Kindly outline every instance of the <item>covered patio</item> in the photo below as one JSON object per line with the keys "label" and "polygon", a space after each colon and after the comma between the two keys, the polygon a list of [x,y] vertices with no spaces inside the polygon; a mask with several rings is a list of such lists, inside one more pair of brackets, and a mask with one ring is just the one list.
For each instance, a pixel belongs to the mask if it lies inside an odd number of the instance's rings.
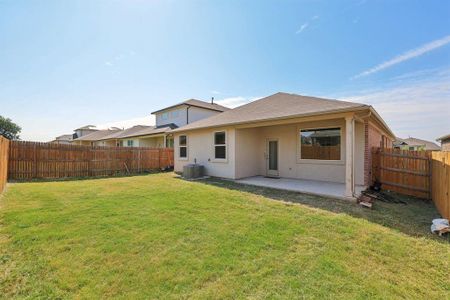
{"label": "covered patio", "polygon": [[[331,182],[325,181],[301,179],[281,178],[261,176],[254,176],[235,180],[236,183],[258,186],[304,193],[341,199],[353,199],[345,196],[345,183]],[[363,185],[355,185],[355,196],[358,196],[365,188]]]}

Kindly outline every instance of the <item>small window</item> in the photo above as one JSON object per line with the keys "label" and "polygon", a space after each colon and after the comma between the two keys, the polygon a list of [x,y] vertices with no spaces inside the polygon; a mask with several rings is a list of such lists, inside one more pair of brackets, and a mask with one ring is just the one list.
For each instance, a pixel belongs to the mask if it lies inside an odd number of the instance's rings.
{"label": "small window", "polygon": [[174,110],[176,111],[172,111],[171,114],[171,118],[177,118],[179,114],[178,110]]}
{"label": "small window", "polygon": [[341,160],[341,133],[340,128],[329,128],[327,129],[315,129],[301,130],[300,135],[300,140],[301,146],[300,151],[301,159],[329,160]]}
{"label": "small window", "polygon": [[179,136],[179,158],[187,158],[187,137],[186,135],[183,135]]}
{"label": "small window", "polygon": [[215,159],[226,159],[226,135],[225,131],[221,131],[223,132],[215,132],[214,135],[214,149]]}
{"label": "small window", "polygon": [[168,112],[163,113],[161,115],[161,119],[163,120],[167,120],[169,116]]}
{"label": "small window", "polygon": [[133,147],[134,141],[132,140],[127,140],[127,146],[129,147]]}

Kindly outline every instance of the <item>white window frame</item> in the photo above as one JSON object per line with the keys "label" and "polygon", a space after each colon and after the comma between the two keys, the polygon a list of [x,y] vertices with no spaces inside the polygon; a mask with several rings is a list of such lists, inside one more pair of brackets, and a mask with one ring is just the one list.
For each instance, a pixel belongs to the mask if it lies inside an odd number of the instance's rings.
{"label": "white window frame", "polygon": [[[344,141],[345,135],[344,126],[341,124],[334,124],[336,125],[320,126],[321,125],[315,126],[310,126],[306,127],[298,126],[296,131],[297,139],[297,163],[314,164],[330,164],[341,165],[345,163],[343,157],[345,157],[345,139]],[[331,129],[334,128],[340,128],[340,160],[331,160],[309,159],[301,159],[301,131],[304,130],[330,129]]]}
{"label": "white window frame", "polygon": [[[181,160],[188,160],[189,154],[189,140],[188,135],[182,134],[184,135],[179,135],[177,138],[177,145],[178,159]],[[181,152],[180,150],[182,147],[186,148],[186,157],[182,157],[180,156]],[[187,137],[186,138],[186,145],[181,145],[180,142],[180,138],[183,136]]]}
{"label": "white window frame", "polygon": [[[216,130],[218,131],[214,131],[212,137],[212,145],[213,143],[212,152],[213,152],[212,155],[213,159],[211,160],[214,162],[222,162],[220,163],[227,162],[228,160],[228,135],[227,130]],[[215,156],[215,152],[216,146],[225,146],[225,158],[216,158]],[[225,144],[216,144],[215,141],[215,137],[216,133],[224,133],[225,135]]]}
{"label": "white window frame", "polygon": [[127,147],[134,147],[134,140],[127,140]]}

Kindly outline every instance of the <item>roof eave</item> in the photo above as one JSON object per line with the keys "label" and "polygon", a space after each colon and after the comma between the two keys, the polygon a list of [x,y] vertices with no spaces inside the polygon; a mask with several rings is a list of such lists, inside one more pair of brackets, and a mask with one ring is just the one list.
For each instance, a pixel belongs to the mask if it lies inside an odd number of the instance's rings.
{"label": "roof eave", "polygon": [[351,112],[355,112],[364,110],[372,108],[368,105],[362,104],[362,105],[350,108],[331,110],[323,112],[313,113],[300,114],[289,116],[273,118],[269,118],[258,120],[253,121],[235,122],[231,123],[223,124],[208,126],[193,128],[184,129],[181,127],[172,131],[176,133],[196,130],[214,128],[226,126],[232,126],[262,122],[273,121],[291,119],[302,117],[306,117],[323,115],[339,113]]}
{"label": "roof eave", "polygon": [[221,112],[225,112],[226,110],[210,108],[205,107],[198,105],[185,103],[181,103],[181,104],[171,106],[152,112],[151,113],[151,114],[155,114],[168,110],[170,110],[177,107],[182,106],[195,107],[207,110]]}

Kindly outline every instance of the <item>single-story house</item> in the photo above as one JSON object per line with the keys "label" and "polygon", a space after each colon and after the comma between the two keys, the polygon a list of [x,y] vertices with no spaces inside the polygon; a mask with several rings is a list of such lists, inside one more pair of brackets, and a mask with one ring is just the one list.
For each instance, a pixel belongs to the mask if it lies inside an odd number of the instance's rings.
{"label": "single-story house", "polygon": [[354,186],[368,186],[371,180],[371,147],[392,147],[395,136],[388,126],[371,105],[284,93],[280,92],[250,103],[186,125],[172,131],[175,143],[175,172],[182,172],[184,165],[195,163],[204,165],[206,175],[232,179],[239,179],[257,176],[312,180],[323,182],[341,183],[345,188],[342,196],[353,198],[356,194]]}
{"label": "single-story house", "polygon": [[450,151],[450,134],[443,136],[437,139],[441,144],[441,151]]}
{"label": "single-story house", "polygon": [[137,132],[142,131],[140,130],[151,128],[155,128],[152,126],[141,125],[137,125],[126,129],[114,132],[111,134],[100,138],[93,144],[96,146],[100,146],[119,147],[123,146],[127,147],[133,147],[133,146],[137,147],[139,145],[136,145],[124,142],[124,138],[128,136],[131,136]]}
{"label": "single-story house", "polygon": [[57,144],[71,144],[71,143],[73,140],[73,134],[66,134],[57,137],[52,141],[50,141],[50,143]]}
{"label": "single-story house", "polygon": [[411,137],[405,139],[399,138],[397,137],[393,144],[393,147],[399,149],[403,150],[418,151],[430,150],[433,151],[439,151],[440,147],[436,144],[430,141],[420,139]]}
{"label": "single-story house", "polygon": [[77,145],[93,146],[94,145],[102,138],[121,131],[123,131],[119,129],[108,129],[104,130],[97,130],[91,133],[82,136],[77,138],[72,141],[72,144]]}

